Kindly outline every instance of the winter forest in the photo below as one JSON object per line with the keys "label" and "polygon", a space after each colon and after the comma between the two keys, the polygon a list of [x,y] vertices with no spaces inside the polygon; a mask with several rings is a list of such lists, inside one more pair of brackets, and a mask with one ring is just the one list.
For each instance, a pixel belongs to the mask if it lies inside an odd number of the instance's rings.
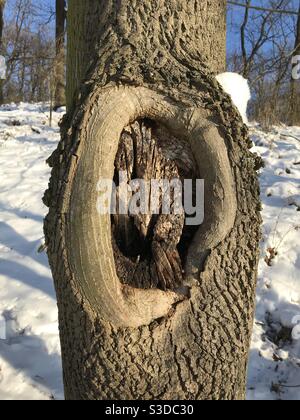
{"label": "winter forest", "polygon": [[199,400],[300,400],[300,0],[0,0],[0,400],[100,400],[103,414],[136,417],[146,415],[199,415]]}

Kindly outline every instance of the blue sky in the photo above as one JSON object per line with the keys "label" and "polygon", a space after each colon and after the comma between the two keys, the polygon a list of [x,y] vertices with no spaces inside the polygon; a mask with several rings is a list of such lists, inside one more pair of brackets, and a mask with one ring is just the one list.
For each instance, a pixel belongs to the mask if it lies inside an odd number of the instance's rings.
{"label": "blue sky", "polygon": [[[240,51],[240,36],[239,29],[242,23],[244,14],[244,8],[235,6],[230,6],[228,9],[227,22],[228,22],[227,45],[228,54],[233,51]],[[252,4],[262,7],[266,7],[270,6],[270,0],[260,1],[256,0],[252,0]],[[298,11],[299,7],[299,0],[290,0],[290,4],[289,9],[291,10]],[[256,15],[262,12],[257,11],[253,10],[250,11],[250,15]],[[296,22],[296,16],[286,17],[286,18]],[[245,0],[235,0],[240,3],[245,3]],[[234,30],[233,25],[239,27]],[[294,43],[295,39],[291,39],[291,43]]]}
{"label": "blue sky", "polygon": [[[227,48],[229,53],[236,51],[240,51],[240,39],[239,28],[242,22],[244,12],[244,8],[233,6],[229,6],[227,18],[228,22]],[[55,9],[55,0],[33,0],[33,4],[39,8],[39,14],[44,22],[47,21],[51,10],[54,11]],[[263,6],[267,6],[270,4],[270,0],[258,1],[260,0],[252,0],[253,5]],[[297,11],[299,7],[299,0],[290,0],[290,9]],[[6,14],[9,16],[11,12],[11,7],[16,0],[7,0]],[[49,25],[49,30],[54,33],[54,18]],[[260,12],[254,11],[249,12],[254,15]],[[244,0],[235,0],[242,3],[246,2]],[[291,38],[291,43],[294,42]],[[295,20],[295,16],[293,19]],[[234,29],[234,25],[236,28]]]}

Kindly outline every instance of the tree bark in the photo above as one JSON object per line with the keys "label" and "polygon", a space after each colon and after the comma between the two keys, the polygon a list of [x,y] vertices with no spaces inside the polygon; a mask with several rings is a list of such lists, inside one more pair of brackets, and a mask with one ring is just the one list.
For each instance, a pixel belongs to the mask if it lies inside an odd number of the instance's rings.
{"label": "tree bark", "polygon": [[[292,77],[291,82],[291,94],[290,101],[291,107],[290,105],[291,115],[291,125],[299,125],[300,123],[300,81]],[[295,56],[300,56],[300,1],[299,3],[299,13],[296,30],[295,49],[294,57]]]}
{"label": "tree bark", "polygon": [[[145,2],[128,0],[69,1],[68,28],[68,113],[62,124],[62,138],[58,148],[49,160],[52,171],[51,182],[43,200],[50,207],[45,223],[45,232],[49,257],[57,292],[66,399],[197,399],[232,400],[245,398],[245,380],[254,309],[260,223],[259,187],[256,172],[262,162],[248,150],[252,145],[238,112],[216,81],[209,68],[216,72],[225,68],[225,1],[152,0]],[[159,218],[153,226],[144,220],[114,220],[97,212],[98,180],[113,179],[116,168],[123,165],[132,172],[139,170],[145,179],[150,171],[169,168],[187,178],[189,162],[199,178],[205,178],[205,220],[196,232],[185,232],[181,221]],[[133,222],[140,232],[152,231],[148,245],[152,258],[140,262],[130,259],[136,255],[124,255],[131,247],[118,247],[117,235]],[[128,150],[138,150],[141,144],[151,152],[124,159]],[[140,270],[142,276],[130,275],[132,266]],[[158,164],[152,165],[151,153],[159,155]],[[181,263],[185,275],[175,277]],[[156,269],[157,281],[153,286],[153,262]],[[144,281],[144,273],[148,270],[151,281]],[[115,237],[114,223],[119,231]],[[145,271],[140,265],[146,262]]]}
{"label": "tree bark", "polygon": [[65,0],[56,0],[56,47],[55,70],[55,104],[54,109],[58,109],[60,107],[66,105],[66,99],[65,90],[66,86],[65,77],[65,23],[66,17],[65,4]]}
{"label": "tree bark", "polygon": [[[83,80],[87,75],[87,70],[92,66],[98,55],[100,42],[109,43],[105,36],[111,35],[113,39],[109,42],[116,48],[117,44],[121,47],[125,54],[131,47],[142,48],[144,66],[151,68],[153,59],[160,60],[161,47],[160,42],[174,55],[176,60],[189,61],[191,57],[196,61],[200,55],[210,66],[210,70],[217,74],[226,71],[226,12],[224,0],[209,2],[208,0],[187,2],[189,3],[175,1],[169,2],[154,0],[156,1],[143,2],[139,7],[137,0],[131,3],[136,6],[136,12],[133,5],[127,12],[127,1],[122,6],[109,2],[88,0],[85,2],[77,0],[72,0],[69,5],[68,18],[69,22],[68,29],[67,72],[67,103],[70,108],[73,104],[74,93],[80,86]],[[146,30],[152,35],[147,40]],[[111,27],[114,21],[116,25],[115,29]],[[160,12],[160,7],[167,13]],[[129,22],[124,21],[129,15]],[[166,25],[165,31],[161,26]],[[157,51],[151,51],[155,47]]]}

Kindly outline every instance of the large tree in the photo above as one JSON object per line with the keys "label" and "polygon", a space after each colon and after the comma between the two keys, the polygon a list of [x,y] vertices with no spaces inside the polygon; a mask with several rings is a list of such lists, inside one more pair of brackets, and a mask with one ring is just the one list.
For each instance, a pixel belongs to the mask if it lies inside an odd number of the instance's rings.
{"label": "large tree", "polygon": [[66,0],[56,0],[56,46],[55,69],[55,108],[58,108],[66,104],[65,87],[65,32],[66,10]]}
{"label": "large tree", "polygon": [[[67,114],[62,124],[62,138],[58,148],[48,161],[53,168],[49,189],[43,199],[50,209],[45,224],[48,253],[57,292],[66,399],[244,399],[245,381],[254,308],[260,220],[259,188],[256,173],[261,161],[251,154],[247,129],[236,109],[218,84],[213,74],[225,69],[226,0],[138,0],[70,0],[68,9]],[[197,229],[185,225],[183,216],[161,215],[156,218],[100,215],[97,210],[99,179],[117,179],[117,169],[124,169],[130,178],[173,177],[205,179],[205,222]]]}

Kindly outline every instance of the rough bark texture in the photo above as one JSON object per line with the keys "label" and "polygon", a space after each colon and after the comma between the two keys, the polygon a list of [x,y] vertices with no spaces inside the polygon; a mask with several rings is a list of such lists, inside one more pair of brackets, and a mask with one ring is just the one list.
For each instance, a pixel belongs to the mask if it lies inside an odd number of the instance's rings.
{"label": "rough bark texture", "polygon": [[[224,29],[225,1],[188,1],[84,1],[72,0],[69,5],[69,72],[68,80],[69,112],[62,124],[62,139],[57,150],[48,161],[53,168],[50,185],[44,200],[50,209],[45,224],[48,253],[57,291],[66,399],[243,399],[245,395],[245,380],[254,309],[260,223],[259,187],[256,172],[262,162],[249,151],[250,143],[247,130],[234,106],[208,69],[207,63],[216,69],[223,67],[225,34],[217,32]],[[120,141],[126,127],[140,124],[141,119],[150,119],[162,125],[167,132],[189,146],[199,168],[200,176],[206,180],[206,204],[205,221],[196,233],[187,250],[183,287],[177,290],[137,289],[121,283],[117,277],[113,249],[110,217],[99,217],[96,211],[98,177],[113,178]],[[88,60],[82,58],[85,53],[89,59],[89,70],[79,92],[71,99],[84,71],[79,64]],[[73,53],[76,44],[79,53]]]}
{"label": "rough bark texture", "polygon": [[[69,109],[74,103],[74,92],[80,87],[82,80],[86,78],[86,71],[93,66],[99,54],[99,46],[105,44],[107,49],[101,48],[101,52],[105,54],[102,61],[108,63],[110,59],[118,61],[121,69],[133,53],[139,56],[139,66],[142,73],[147,72],[152,68],[161,68],[169,61],[176,61],[181,62],[183,66],[191,60],[195,61],[200,57],[210,64],[210,70],[216,73],[224,72],[226,68],[226,12],[224,0],[194,0],[190,1],[166,0],[159,0],[143,1],[133,0],[130,4],[126,1],[72,0],[69,12],[67,66],[69,70],[67,74],[67,102]],[[112,57],[113,52],[119,55]]]}
{"label": "rough bark texture", "polygon": [[66,17],[65,4],[65,0],[56,0],[56,48],[55,71],[55,109],[56,109],[66,104],[65,85],[65,23]]}

